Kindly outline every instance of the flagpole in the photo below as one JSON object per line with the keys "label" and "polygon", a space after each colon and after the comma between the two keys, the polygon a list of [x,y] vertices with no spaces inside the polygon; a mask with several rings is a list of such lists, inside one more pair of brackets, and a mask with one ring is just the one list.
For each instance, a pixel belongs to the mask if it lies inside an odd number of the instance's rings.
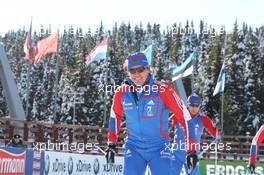
{"label": "flagpole", "polygon": [[195,73],[197,69],[197,64],[198,60],[197,56],[198,57],[197,49],[196,48],[192,51],[195,53],[196,59],[195,64],[193,66],[193,70],[191,78],[191,91],[193,95],[194,91],[194,80],[195,82],[194,77],[194,73]]}
{"label": "flagpole", "polygon": [[[107,102],[106,104],[107,98],[107,88],[106,89],[105,87],[104,96],[104,111],[103,122],[103,126],[102,126],[104,129],[106,122],[106,118],[107,112],[106,107],[107,109]],[[105,81],[104,82],[106,86],[107,87],[108,72],[108,61],[106,58],[105,62],[106,60],[106,66],[105,77]]]}
{"label": "flagpole", "polygon": [[[108,39],[104,39],[97,45],[96,46],[85,59],[86,59],[86,63],[87,65],[93,61],[98,60],[104,59],[105,65],[105,73],[104,71],[105,77],[104,75],[105,81],[104,80],[105,85],[107,83],[108,75],[108,61],[106,55],[107,55],[107,51]],[[106,116],[107,108],[106,110],[107,105],[107,101],[106,103],[107,97],[107,89],[105,89],[104,96],[104,112],[102,122],[102,127],[104,127],[106,122]],[[100,53],[103,55],[98,55]],[[102,80],[101,78],[100,81]],[[99,57],[100,56],[102,57]]]}
{"label": "flagpole", "polygon": [[[103,124],[103,129],[105,127],[106,121],[106,116],[107,110],[106,112],[107,103],[106,105],[107,95],[107,91],[105,88],[104,99],[104,111]],[[106,76],[107,76],[107,75],[106,74]],[[107,79],[107,78],[106,77],[106,79]]]}
{"label": "flagpole", "polygon": [[222,133],[224,133],[224,112],[223,114],[224,108],[224,91],[222,92],[221,101],[221,123]]}
{"label": "flagpole", "polygon": [[194,92],[194,75],[192,73],[191,82],[191,91],[193,95]]}
{"label": "flagpole", "polygon": [[[56,64],[56,71],[54,89],[55,87],[54,99],[54,103],[53,110],[54,108],[53,115],[53,120],[56,125],[57,121],[57,106],[58,90],[58,86],[59,70],[59,58],[57,55]],[[57,51],[54,53],[53,54],[51,60],[54,59],[54,58],[58,52],[59,48],[60,48],[62,43],[60,42],[59,37],[59,28],[58,26],[57,33],[58,40],[57,43]]]}
{"label": "flagpole", "polygon": [[29,28],[30,36],[29,34],[30,38],[29,40],[30,42],[30,52],[29,57],[31,58],[27,58],[30,60],[28,60],[27,75],[27,83],[26,98],[26,120],[29,120],[29,116],[28,115],[29,111],[28,107],[29,109],[29,101],[30,85],[30,80],[31,76],[30,74],[31,66],[33,62],[31,59],[32,58],[34,54],[33,53],[32,44],[32,40],[31,36],[32,32],[32,21],[33,17],[31,15],[30,30]]}
{"label": "flagpole", "polygon": [[[59,60],[57,56],[56,63],[56,69],[55,82],[54,87],[55,91],[54,96],[54,101],[53,110],[54,108],[53,114],[53,118],[55,125],[57,122],[57,105],[58,89],[58,83],[59,67]],[[54,52],[51,59],[54,59],[55,55],[57,54],[55,53]]]}
{"label": "flagpole", "polygon": [[28,61],[27,76],[27,84],[26,99],[26,120],[29,120],[29,116],[28,115],[29,111],[28,107],[29,109],[29,97],[30,89],[29,84],[30,86],[30,80],[31,76],[30,73],[32,62],[31,60]]}
{"label": "flagpole", "polygon": [[[222,131],[220,132],[224,133],[224,90],[222,91],[221,100],[221,127]],[[227,38],[227,33],[225,33],[224,45],[223,54],[223,65],[225,61],[225,53]]]}
{"label": "flagpole", "polygon": [[[213,96],[219,93],[220,96],[221,94],[221,100],[220,98],[221,104],[221,110],[220,108],[221,116],[221,131],[223,134],[224,130],[224,98],[224,92],[225,76],[224,72],[225,58],[225,51],[226,47],[227,35],[225,34],[223,50],[223,61],[219,76],[218,78],[216,87],[214,93],[213,91]],[[217,163],[218,157],[217,146],[217,142],[216,142],[215,159],[215,171],[217,174]],[[216,136],[217,138],[219,134],[218,132],[218,128],[216,128]]]}

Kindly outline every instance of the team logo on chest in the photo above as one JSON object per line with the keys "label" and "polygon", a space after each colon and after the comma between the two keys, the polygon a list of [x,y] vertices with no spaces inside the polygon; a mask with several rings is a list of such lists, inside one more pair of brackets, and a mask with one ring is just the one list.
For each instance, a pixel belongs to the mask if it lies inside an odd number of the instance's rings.
{"label": "team logo on chest", "polygon": [[153,116],[152,107],[153,106],[147,106],[147,115],[149,116]]}
{"label": "team logo on chest", "polygon": [[154,105],[155,104],[153,100],[151,100],[146,104],[149,105]]}
{"label": "team logo on chest", "polygon": [[155,104],[153,100],[151,99],[147,104],[147,116],[154,116],[153,109]]}

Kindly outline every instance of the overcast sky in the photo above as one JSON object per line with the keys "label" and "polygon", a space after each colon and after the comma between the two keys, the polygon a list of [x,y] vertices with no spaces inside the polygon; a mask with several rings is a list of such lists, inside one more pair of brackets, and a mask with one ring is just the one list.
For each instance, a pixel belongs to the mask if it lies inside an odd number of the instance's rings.
{"label": "overcast sky", "polygon": [[102,21],[106,29],[112,29],[114,23],[129,22],[133,25],[137,24],[141,21],[145,27],[147,22],[160,24],[165,28],[168,24],[169,26],[175,22],[180,22],[184,23],[188,20],[193,20],[196,27],[198,27],[201,19],[210,24],[218,30],[224,24],[228,30],[231,30],[236,19],[240,25],[244,22],[254,27],[258,27],[264,24],[264,0],[177,0],[129,0],[97,0],[93,1],[89,0],[41,0],[6,0],[0,2],[0,33],[1,35],[5,33],[9,30],[16,30],[24,27],[28,28],[29,26],[31,15],[33,18],[33,29],[39,30],[41,25],[47,26],[51,24],[53,28],[57,28],[60,24],[61,27],[71,25],[75,27],[81,27],[85,29],[89,27],[93,30],[99,26],[101,20]]}

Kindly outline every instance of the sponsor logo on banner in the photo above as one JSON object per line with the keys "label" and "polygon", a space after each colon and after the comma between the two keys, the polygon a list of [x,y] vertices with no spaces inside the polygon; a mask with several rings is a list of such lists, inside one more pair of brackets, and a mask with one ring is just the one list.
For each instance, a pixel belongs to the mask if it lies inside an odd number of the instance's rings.
{"label": "sponsor logo on banner", "polygon": [[86,162],[86,160],[77,160],[76,167],[76,172],[91,172],[91,164]]}
{"label": "sponsor logo on banner", "polygon": [[[248,165],[247,158],[244,158],[244,161],[239,160],[225,161],[218,161],[217,165],[214,164],[216,163],[212,160],[200,160],[200,174],[207,175],[249,175],[247,171],[248,169]],[[256,164],[255,172],[254,175],[263,175],[264,173],[264,164],[260,162]]]}
{"label": "sponsor logo on banner", "polygon": [[[207,164],[206,167],[206,175],[239,175],[246,174],[247,172],[247,168],[245,166],[241,165],[235,165],[237,166],[231,165],[227,165],[229,164],[223,165],[216,165],[216,166],[213,164]],[[255,173],[254,175],[262,175],[264,174],[264,170],[263,167],[259,166],[256,166]]]}
{"label": "sponsor logo on banner", "polygon": [[33,167],[33,174],[35,175],[39,174],[40,175],[43,167],[42,168],[43,164],[43,159],[41,162],[41,152],[37,151],[33,151],[33,163],[32,161]]}
{"label": "sponsor logo on banner", "polygon": [[52,172],[61,173],[62,173],[66,172],[66,162],[65,162],[62,160],[58,158],[56,158],[55,161],[53,161],[51,165],[52,165]]}
{"label": "sponsor logo on banner", "polygon": [[45,175],[122,175],[123,173],[123,164],[124,158],[119,156],[116,156],[115,163],[113,164],[107,164],[104,156],[98,155],[77,154],[73,153],[69,153],[55,152],[47,151],[45,152],[46,156],[45,166],[46,168]]}
{"label": "sponsor logo on banner", "polygon": [[41,165],[41,163],[39,162],[34,161],[33,164],[33,169],[35,169],[39,170]]}
{"label": "sponsor logo on banner", "polygon": [[0,174],[20,175],[22,175],[24,174],[25,167],[25,163],[26,151],[23,152],[19,154],[12,153],[6,150],[2,149],[0,149]]}
{"label": "sponsor logo on banner", "polygon": [[69,175],[71,175],[73,171],[73,160],[71,156],[70,155],[68,162],[68,171]]}
{"label": "sponsor logo on banner", "polygon": [[41,158],[41,152],[37,151],[34,151],[33,158],[37,160],[40,160]]}
{"label": "sponsor logo on banner", "polygon": [[96,157],[94,160],[93,168],[95,175],[97,175],[99,172],[100,168],[100,164],[98,159]]}
{"label": "sponsor logo on banner", "polygon": [[45,158],[45,175],[48,175],[49,174],[50,166],[50,160],[49,155],[46,155]]}
{"label": "sponsor logo on banner", "polygon": [[122,173],[123,171],[123,164],[105,164],[103,165],[104,169],[103,167],[103,173],[102,174],[108,173],[112,174],[110,173]]}

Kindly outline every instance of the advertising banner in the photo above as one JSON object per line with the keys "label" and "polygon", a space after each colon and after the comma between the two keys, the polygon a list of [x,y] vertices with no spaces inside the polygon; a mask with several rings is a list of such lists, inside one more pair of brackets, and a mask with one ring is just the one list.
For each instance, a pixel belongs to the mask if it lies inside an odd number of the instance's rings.
{"label": "advertising banner", "polygon": [[[207,175],[247,175],[247,162],[238,162],[218,161],[216,167],[214,161],[202,160],[201,160],[199,164],[200,164],[200,174]],[[260,163],[256,165],[255,174],[256,175],[263,175],[264,173],[264,163]]]}
{"label": "advertising banner", "polygon": [[107,164],[104,156],[98,155],[77,154],[69,153],[54,152],[50,151],[45,151],[45,175],[122,175],[123,173],[123,166],[124,158],[122,157],[116,156],[115,159],[115,163],[113,164]]}
{"label": "advertising banner", "polygon": [[44,172],[44,152],[34,151],[30,149],[24,149],[9,147],[1,147],[0,150],[0,174],[3,175],[42,175]]}

